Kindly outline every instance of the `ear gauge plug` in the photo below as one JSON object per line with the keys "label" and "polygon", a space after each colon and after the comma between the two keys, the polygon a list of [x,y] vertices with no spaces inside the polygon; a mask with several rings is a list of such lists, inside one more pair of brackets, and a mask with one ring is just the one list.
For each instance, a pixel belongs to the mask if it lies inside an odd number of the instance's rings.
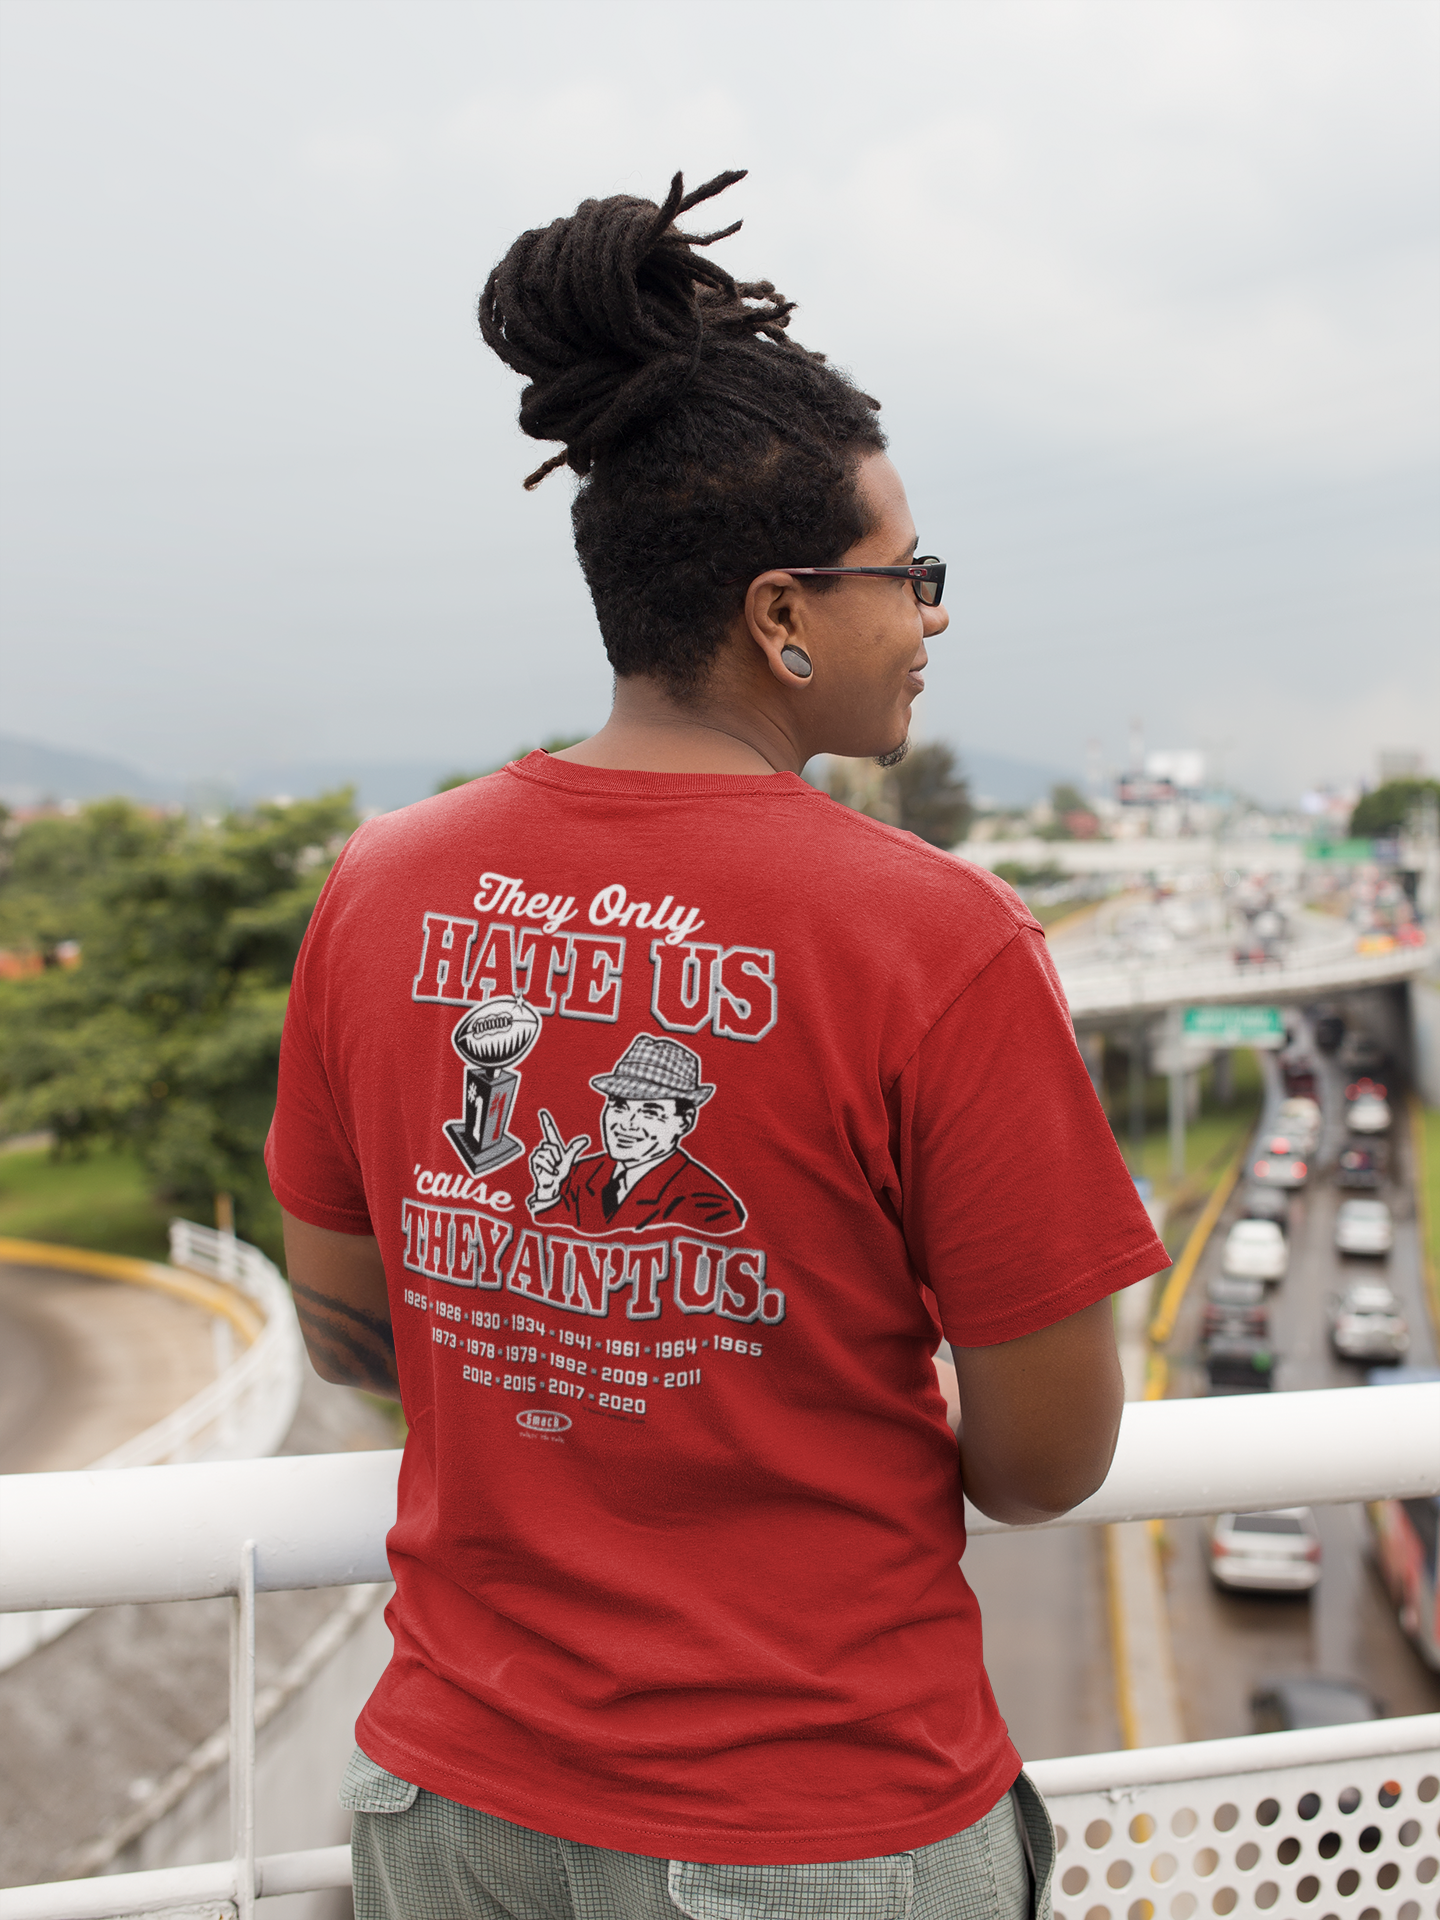
{"label": "ear gauge plug", "polygon": [[812,663],[808,655],[801,649],[792,645],[787,645],[781,649],[780,658],[790,672],[800,679],[809,679],[813,671]]}

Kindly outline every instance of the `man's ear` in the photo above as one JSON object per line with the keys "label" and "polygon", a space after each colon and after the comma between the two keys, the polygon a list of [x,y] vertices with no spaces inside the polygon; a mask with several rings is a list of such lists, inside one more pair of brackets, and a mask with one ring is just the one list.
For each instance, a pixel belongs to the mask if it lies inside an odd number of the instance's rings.
{"label": "man's ear", "polygon": [[804,594],[792,575],[776,570],[759,575],[748,587],[744,609],[745,625],[752,641],[761,651],[772,674],[790,692],[803,687],[809,676],[795,673],[782,657],[785,649],[799,649],[809,658],[807,643],[808,610]]}
{"label": "man's ear", "polygon": [[691,1109],[682,1128],[681,1137],[687,1137],[697,1124],[699,1107]]}

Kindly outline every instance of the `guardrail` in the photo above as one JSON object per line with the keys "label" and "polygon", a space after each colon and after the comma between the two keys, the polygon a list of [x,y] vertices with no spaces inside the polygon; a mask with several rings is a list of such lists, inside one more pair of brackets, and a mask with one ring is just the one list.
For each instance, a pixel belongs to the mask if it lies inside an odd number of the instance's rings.
{"label": "guardrail", "polygon": [[[394,1518],[399,1452],[285,1458],[100,1473],[0,1477],[0,1530],[7,1548],[0,1574],[0,1610],[232,1596],[231,1782],[234,1859],[203,1865],[0,1891],[0,1920],[88,1920],[230,1902],[243,1920],[259,1897],[346,1885],[350,1866],[344,1847],[257,1858],[254,1841],[254,1602],[256,1591],[370,1582],[388,1577],[383,1538]],[[1315,1863],[1328,1872],[1386,1874],[1381,1891],[1428,1884],[1435,1852],[1419,1849],[1412,1807],[1433,1801],[1440,1772],[1440,1714],[1297,1735],[1273,1735],[1040,1763],[1032,1770],[1064,1832],[1056,1893],[1077,1896],[1094,1876],[1116,1891],[1138,1877],[1152,1903],[1163,1884],[1172,1920],[1190,1920],[1203,1893],[1217,1914],[1231,1912],[1244,1882],[1262,1909],[1274,1898],[1311,1899],[1301,1884]],[[1115,1462],[1101,1490],[1052,1526],[1440,1494],[1440,1385],[1419,1385],[1126,1405]],[[1321,1829],[1303,1826],[1324,1807],[1337,1848],[1315,1852]],[[969,1509],[973,1532],[1009,1531]]]}
{"label": "guardrail", "polygon": [[[169,1228],[172,1271],[138,1260],[94,1258],[65,1249],[45,1249],[59,1266],[103,1267],[117,1278],[165,1283],[167,1291],[184,1293],[182,1274],[192,1272],[239,1292],[259,1310],[240,1323],[254,1333],[247,1346],[221,1366],[217,1378],[168,1415],[93,1463],[87,1473],[154,1468],[182,1462],[248,1460],[274,1453],[284,1440],[298,1406],[305,1359],[291,1295],[277,1269],[261,1252],[234,1237],[177,1218]],[[90,1606],[102,1602],[65,1602],[0,1618],[0,1671],[10,1667],[75,1624]],[[229,1352],[233,1329],[229,1319],[217,1316],[216,1327]],[[36,1486],[49,1489],[68,1476],[45,1474],[33,1476]],[[216,1301],[201,1298],[195,1304],[214,1308]]]}
{"label": "guardrail", "polygon": [[1246,969],[1234,966],[1158,967],[1141,962],[1108,968],[1064,968],[1062,952],[1060,974],[1072,1018],[1078,1021],[1144,1015],[1177,1004],[1229,1004],[1256,1000],[1288,1000],[1396,983],[1424,973],[1436,960],[1433,942],[1376,956],[1356,953],[1352,941],[1347,951],[1316,961],[1307,958]]}

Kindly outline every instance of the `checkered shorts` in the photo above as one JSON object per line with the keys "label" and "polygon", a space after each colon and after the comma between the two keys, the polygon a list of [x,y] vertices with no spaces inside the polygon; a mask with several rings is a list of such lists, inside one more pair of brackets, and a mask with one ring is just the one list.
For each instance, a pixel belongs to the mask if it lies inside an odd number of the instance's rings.
{"label": "checkered shorts", "polygon": [[890,1856],[815,1865],[714,1865],[614,1851],[550,1837],[414,1787],[381,1769],[356,1748],[342,1786],[341,1803],[355,1813],[352,1843],[355,1920],[679,1920],[912,1920],[1049,1920],[1055,1837],[1043,1801],[1025,1775],[985,1818],[943,1842]]}

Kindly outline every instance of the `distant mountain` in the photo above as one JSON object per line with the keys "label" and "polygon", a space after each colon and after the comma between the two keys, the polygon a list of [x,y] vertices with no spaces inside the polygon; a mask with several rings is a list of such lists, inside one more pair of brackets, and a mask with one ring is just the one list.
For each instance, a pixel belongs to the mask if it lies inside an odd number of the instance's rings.
{"label": "distant mountain", "polygon": [[152,776],[121,760],[62,749],[0,734],[0,802],[11,807],[35,806],[45,802],[88,801],[117,795],[154,802],[176,801],[184,797],[181,784]]}
{"label": "distant mountain", "polygon": [[962,769],[969,781],[972,799],[984,799],[1006,807],[1024,807],[1048,796],[1053,786],[1063,783],[1083,785],[1075,771],[962,747],[958,755]]}
{"label": "distant mountain", "polygon": [[363,811],[391,811],[433,794],[437,782],[451,773],[472,770],[437,761],[407,763],[298,762],[277,764],[247,772],[237,783],[236,797],[242,801],[306,797],[348,786],[356,788],[356,805]]}
{"label": "distant mountain", "polygon": [[[279,797],[302,798],[344,786],[355,786],[357,805],[364,811],[390,811],[430,795],[440,778],[459,769],[441,760],[409,762],[284,762],[249,769],[233,779],[167,777],[147,773],[119,759],[62,749],[0,734],[0,803],[17,808],[45,802],[86,801],[119,795],[160,804],[190,803],[204,809]],[[1026,806],[1045,796],[1060,781],[1080,782],[1070,770],[963,747],[958,754],[973,795],[1006,806]]]}
{"label": "distant mountain", "polygon": [[157,804],[191,804],[206,809],[278,797],[307,797],[348,785],[357,788],[357,804],[365,811],[389,811],[426,796],[452,768],[440,762],[386,763],[315,762],[283,763],[251,769],[234,778],[198,777],[189,780],[153,775],[119,759],[63,749],[0,734],[0,802],[13,808],[120,796]]}

